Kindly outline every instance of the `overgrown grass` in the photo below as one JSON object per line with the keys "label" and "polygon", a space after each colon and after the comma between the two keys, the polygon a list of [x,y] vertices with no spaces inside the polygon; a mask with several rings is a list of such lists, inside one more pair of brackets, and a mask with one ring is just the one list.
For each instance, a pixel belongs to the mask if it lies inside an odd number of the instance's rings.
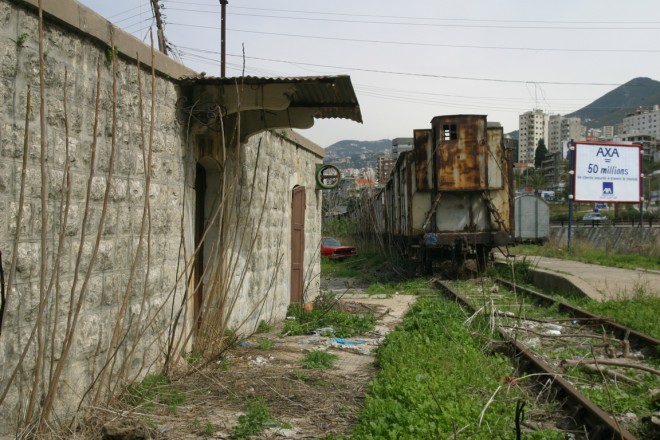
{"label": "overgrown grass", "polygon": [[660,297],[640,291],[631,297],[604,301],[595,301],[587,298],[571,297],[565,301],[596,314],[610,318],[619,323],[651,336],[660,340]]}
{"label": "overgrown grass", "polygon": [[376,323],[376,319],[371,312],[367,313],[353,314],[343,311],[338,308],[338,300],[332,293],[323,293],[315,299],[312,312],[305,312],[300,304],[293,304],[289,307],[288,316],[294,319],[287,319],[284,323],[283,330],[283,334],[294,335],[300,335],[310,333],[317,329],[326,328],[325,336],[350,337],[364,333],[373,329]]}
{"label": "overgrown grass", "polygon": [[344,278],[358,278],[367,281],[374,280],[374,272],[387,261],[386,256],[381,253],[359,250],[358,249],[359,255],[339,260],[332,260],[325,258],[321,258],[321,271],[324,276]]}
{"label": "overgrown grass", "polygon": [[256,330],[256,333],[268,333],[272,328],[272,327],[268,322],[264,320],[260,320],[260,321]]}
{"label": "overgrown grass", "polygon": [[370,284],[367,290],[367,293],[372,294],[390,294],[398,293],[396,294],[416,295],[420,293],[425,293],[432,289],[428,278],[424,277],[419,277],[397,282],[384,283],[382,282],[377,282]]}
{"label": "overgrown grass", "polygon": [[260,434],[266,427],[276,427],[281,425],[275,418],[271,416],[269,408],[266,402],[263,398],[256,398],[249,402],[243,415],[239,416],[238,423],[231,431],[231,439],[246,439],[252,436]]}
{"label": "overgrown grass", "polygon": [[648,256],[632,253],[616,253],[603,249],[598,249],[583,241],[575,240],[570,254],[566,249],[550,243],[541,246],[537,245],[518,245],[513,249],[513,253],[517,255],[530,256],[541,256],[565,259],[606,266],[633,269],[638,268],[656,270],[660,270],[660,255]]}
{"label": "overgrown grass", "polygon": [[329,369],[333,367],[335,362],[338,356],[323,350],[316,350],[310,352],[305,355],[301,363],[304,369]]}
{"label": "overgrown grass", "polygon": [[185,394],[179,389],[170,383],[169,377],[163,375],[149,374],[139,383],[128,386],[125,398],[126,403],[133,407],[139,407],[145,410],[152,410],[156,404],[161,404],[168,407],[170,413],[175,414],[178,406],[184,403],[186,399]]}
{"label": "overgrown grass", "polygon": [[[474,337],[465,326],[466,314],[455,303],[421,298],[412,307],[401,326],[388,335],[386,342],[380,348],[378,354],[379,373],[371,385],[359,423],[354,432],[353,439],[433,439],[437,438],[506,439],[516,438],[514,415],[517,400],[527,398],[519,387],[505,383],[505,378],[512,374],[513,368],[507,359],[498,355],[489,356],[483,354],[481,341]],[[526,439],[562,439],[561,435],[555,432],[542,430],[526,435]],[[479,327],[472,330],[485,332],[484,321],[477,319]],[[534,402],[527,402],[529,413],[534,406]]]}
{"label": "overgrown grass", "polygon": [[[575,306],[601,316],[609,318],[616,322],[656,338],[660,340],[660,320],[656,317],[660,316],[660,297],[650,293],[651,286],[639,285],[631,285],[632,295],[626,297],[622,296],[614,299],[603,301],[597,301],[587,297],[571,294],[560,293],[549,291],[544,291],[538,287],[533,288],[553,297],[558,300]],[[522,284],[532,285],[530,271],[532,264],[530,260],[515,263],[516,281]],[[511,280],[511,268],[504,265],[496,265],[492,270],[491,274]]]}
{"label": "overgrown grass", "polygon": [[272,340],[266,339],[261,339],[257,341],[257,348],[264,350],[270,349],[272,348],[274,344]]}

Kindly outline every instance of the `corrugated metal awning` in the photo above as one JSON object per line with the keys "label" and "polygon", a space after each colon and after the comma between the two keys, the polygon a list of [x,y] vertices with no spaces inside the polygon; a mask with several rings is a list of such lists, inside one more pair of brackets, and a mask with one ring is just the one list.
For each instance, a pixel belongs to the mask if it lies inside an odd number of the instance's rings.
{"label": "corrugated metal awning", "polygon": [[[186,96],[186,106],[180,109],[190,115],[194,121],[208,126],[219,125],[218,117],[222,115],[225,132],[237,126],[241,126],[241,141],[260,131],[278,128],[310,128],[314,123],[314,119],[329,118],[349,119],[361,123],[362,119],[358,101],[349,76],[297,77],[290,78],[244,77],[227,78],[197,76],[180,78],[180,83]],[[240,116],[240,124],[236,123]]]}

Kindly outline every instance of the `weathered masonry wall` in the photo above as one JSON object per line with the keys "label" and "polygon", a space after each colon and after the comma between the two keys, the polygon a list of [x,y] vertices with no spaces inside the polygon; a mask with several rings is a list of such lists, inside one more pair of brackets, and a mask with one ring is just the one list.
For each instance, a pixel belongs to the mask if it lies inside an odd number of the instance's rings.
{"label": "weathered masonry wall", "polygon": [[[105,385],[97,399],[107,396],[113,388],[159,364],[170,319],[171,303],[181,304],[184,284],[176,282],[182,266],[178,250],[181,238],[184,144],[174,105],[178,96],[176,84],[159,74],[155,75],[153,137],[149,136],[152,78],[148,68],[139,72],[135,61],[112,53],[109,45],[50,21],[47,13],[44,31],[45,121],[45,157],[41,157],[38,27],[35,11],[21,2],[1,1],[0,6],[0,178],[0,252],[8,286],[0,340],[0,435],[12,436],[25,417],[37,418],[47,398],[54,401],[54,413],[61,417],[78,404],[94,378]],[[100,100],[96,101],[97,69],[100,81]],[[146,200],[149,208],[146,225],[142,223]],[[56,4],[64,9],[76,3],[67,1]],[[116,63],[116,80],[113,85],[113,63]],[[36,386],[35,397],[30,405],[32,388]],[[46,212],[41,211],[43,194]],[[116,45],[119,51],[132,49]],[[45,180],[40,176],[43,164]],[[151,144],[152,158],[147,155]]]}
{"label": "weathered masonry wall", "polygon": [[[156,53],[152,64],[150,49],[112,26],[73,0],[44,0],[45,154],[42,158],[39,76],[40,63],[35,0],[0,0],[0,247],[6,289],[0,341],[0,438],[13,438],[30,423],[36,423],[45,410],[47,419],[68,422],[79,406],[100,405],[130,381],[174,363],[181,352],[196,349],[193,301],[196,167],[204,155],[176,108],[180,93],[176,78],[195,73]],[[314,189],[315,164],[321,162],[322,151],[294,134],[264,132],[239,147],[228,147],[227,157],[215,157],[223,177],[214,176],[217,194],[224,193],[228,206],[211,236],[224,248],[216,252],[208,245],[209,267],[228,268],[225,289],[236,300],[231,309],[223,308],[224,325],[248,333],[261,319],[272,321],[284,318],[290,295],[291,190],[298,185],[306,187],[305,268],[308,301],[319,292],[320,192]],[[138,55],[144,69],[136,67]],[[211,301],[203,307],[219,306]]]}
{"label": "weathered masonry wall", "polygon": [[[240,319],[250,318],[249,328],[255,328],[259,319],[284,319],[290,300],[291,266],[290,248],[291,244],[291,200],[293,187],[304,186],[306,191],[304,276],[305,302],[313,300],[320,290],[321,191],[315,189],[315,165],[321,161],[318,155],[301,146],[297,141],[307,141],[289,131],[264,132],[253,137],[241,148],[241,162],[245,166],[240,186],[251,191],[241,191],[243,207],[251,195],[252,201],[248,208],[250,220],[241,221],[255,226],[253,232],[256,236],[254,251],[248,264],[250,268],[242,287],[241,302],[237,305],[236,314],[230,325],[237,325]],[[262,309],[262,301],[268,306]]]}

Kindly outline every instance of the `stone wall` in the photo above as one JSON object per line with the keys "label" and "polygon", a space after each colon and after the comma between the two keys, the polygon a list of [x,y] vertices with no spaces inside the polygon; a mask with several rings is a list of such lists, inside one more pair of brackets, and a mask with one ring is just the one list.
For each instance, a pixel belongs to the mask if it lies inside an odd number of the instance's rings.
{"label": "stone wall", "polygon": [[[248,264],[250,269],[241,289],[241,301],[232,320],[234,327],[241,319],[250,318],[246,328],[255,328],[260,318],[268,321],[284,319],[290,300],[291,270],[291,222],[292,190],[297,186],[305,187],[306,200],[305,221],[305,243],[304,266],[305,302],[313,300],[320,290],[321,191],[316,189],[315,168],[321,161],[318,155],[300,145],[310,142],[292,132],[279,130],[252,137],[241,149],[241,163],[246,165],[241,186],[251,190],[242,192],[243,204],[251,195],[252,201],[246,222],[260,226],[253,229],[250,236],[256,235],[255,248]],[[252,180],[255,167],[256,171],[253,192]],[[268,306],[261,308],[262,301]],[[257,153],[260,148],[259,157],[257,161]]]}
{"label": "stone wall", "polygon": [[[130,380],[158,363],[170,319],[170,303],[181,304],[185,288],[176,279],[181,273],[178,250],[181,239],[181,216],[184,193],[183,166],[184,144],[174,105],[179,97],[176,84],[159,74],[153,77],[156,97],[152,139],[150,135],[152,77],[149,68],[139,71],[134,60],[108,50],[110,46],[60,25],[44,22],[45,132],[41,131],[39,74],[40,70],[38,23],[29,3],[1,1],[0,12],[0,176],[0,248],[7,287],[0,343],[0,393],[8,392],[0,404],[0,420],[20,422],[24,416],[33,384],[38,384],[33,418],[49,393],[56,400],[55,413],[62,416],[68,409],[61,402],[77,405],[94,377],[120,385],[119,378]],[[9,435],[16,426],[2,422],[0,434]],[[149,203],[147,222],[142,226],[146,199]],[[45,138],[45,157],[41,154],[42,134]],[[97,77],[100,81],[98,104],[96,100]],[[104,366],[108,377],[98,376]],[[151,182],[147,197],[147,175]],[[153,153],[149,163],[149,144]]]}
{"label": "stone wall", "polygon": [[[53,416],[66,423],[78,407],[104,401],[125,384],[163,367],[172,331],[177,336],[173,356],[194,347],[191,289],[195,221],[195,167],[202,154],[178,117],[176,104],[181,94],[175,78],[194,73],[159,54],[153,55],[155,74],[152,78],[150,50],[72,0],[44,0],[45,154],[42,158],[39,76],[40,63],[35,0],[0,1],[0,250],[7,289],[0,344],[0,435],[13,438],[20,428],[36,420],[48,399],[54,397]],[[273,321],[284,319],[290,296],[291,189],[298,184],[307,188],[305,269],[309,300],[318,293],[321,194],[314,186],[314,165],[322,160],[320,149],[294,136],[266,132],[228,153],[227,170],[242,170],[240,198],[251,192],[253,202],[238,213],[238,230],[246,230],[254,245],[237,248],[238,269],[231,284],[238,301],[230,318],[232,327],[243,323],[245,334],[262,319]],[[97,69],[100,76],[100,100],[96,103]],[[257,169],[254,192],[251,175]],[[259,162],[255,159],[258,144],[261,149]],[[137,68],[137,55],[145,68]],[[219,230],[232,231],[224,223]]]}

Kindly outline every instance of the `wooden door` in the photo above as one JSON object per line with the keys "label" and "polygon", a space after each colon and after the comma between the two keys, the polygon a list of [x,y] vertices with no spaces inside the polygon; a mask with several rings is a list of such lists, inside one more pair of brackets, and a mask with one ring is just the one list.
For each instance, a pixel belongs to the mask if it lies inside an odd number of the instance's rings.
{"label": "wooden door", "polygon": [[305,244],[304,243],[304,223],[306,203],[305,188],[299,186],[294,188],[292,196],[292,222],[291,245],[291,302],[303,302],[303,296],[304,286],[303,279],[304,272],[303,265]]}

